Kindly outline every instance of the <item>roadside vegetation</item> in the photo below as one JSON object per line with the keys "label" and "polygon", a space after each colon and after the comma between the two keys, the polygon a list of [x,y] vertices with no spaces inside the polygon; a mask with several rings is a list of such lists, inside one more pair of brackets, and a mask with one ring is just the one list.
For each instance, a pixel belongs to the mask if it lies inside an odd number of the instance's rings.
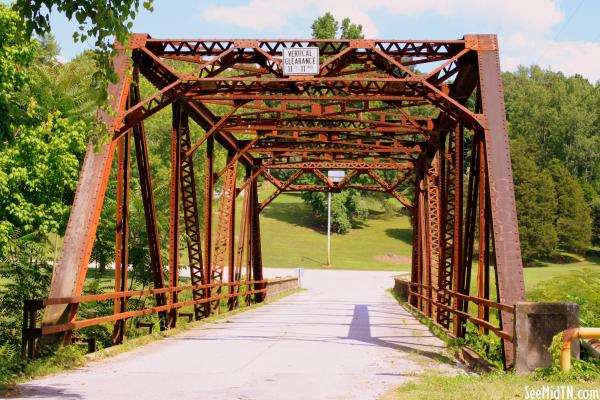
{"label": "roadside vegetation", "polygon": [[[559,387],[567,385],[572,386],[575,394],[580,390],[588,391],[600,389],[600,360],[594,358],[582,348],[581,359],[572,361],[572,370],[568,372],[560,372],[559,356],[562,345],[562,334],[557,334],[550,348],[554,361],[552,366],[524,375],[502,371],[502,352],[500,339],[492,333],[484,335],[478,334],[477,328],[467,321],[467,334],[465,338],[451,339],[444,331],[410,307],[405,305],[408,310],[437,336],[447,343],[449,353],[457,353],[462,346],[468,346],[485,358],[498,369],[494,372],[479,374],[471,373],[454,376],[441,375],[435,371],[429,371],[416,377],[415,381],[405,384],[383,396],[381,400],[404,399],[452,399],[463,400],[528,398],[525,391],[537,390],[549,385]],[[582,326],[600,326],[599,298],[600,288],[600,268],[572,272],[539,282],[536,286],[527,285],[527,300],[538,301],[569,301],[580,305],[580,319]],[[492,314],[492,322],[497,323],[497,316]],[[471,313],[477,312],[472,308]]]}

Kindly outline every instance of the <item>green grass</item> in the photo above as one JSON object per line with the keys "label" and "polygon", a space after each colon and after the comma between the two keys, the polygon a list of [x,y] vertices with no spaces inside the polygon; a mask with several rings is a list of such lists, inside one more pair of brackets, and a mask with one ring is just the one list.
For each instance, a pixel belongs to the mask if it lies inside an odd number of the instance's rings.
{"label": "green grass", "polygon": [[529,267],[524,268],[524,277],[527,288],[533,288],[539,283],[560,275],[562,274],[569,273],[576,270],[580,271],[589,268],[600,268],[600,257],[596,256],[584,257],[578,257],[572,256],[574,261],[569,263],[560,264],[556,263],[540,263],[539,266]]}
{"label": "green grass", "polygon": [[[560,386],[566,384],[564,380],[557,379],[541,380],[531,376],[523,376],[510,373],[500,373],[481,375],[463,375],[455,377],[441,376],[433,371],[420,377],[418,381],[405,384],[384,396],[382,400],[402,399],[453,400],[478,400],[482,399],[499,400],[522,398],[527,398],[525,389],[532,390],[541,389],[543,385]],[[567,385],[573,385],[575,398],[579,389],[598,390],[600,382],[589,382],[583,383],[571,382]]]}
{"label": "green grass", "polygon": [[[264,267],[298,268],[320,268],[326,263],[327,249],[327,233],[320,227],[310,208],[304,203],[298,194],[282,194],[271,203],[261,214],[261,234],[263,261]],[[388,218],[376,204],[369,204],[372,213],[364,225],[345,234],[331,234],[332,269],[360,269],[406,271],[409,269],[411,259],[412,235],[409,217],[398,214]],[[385,262],[386,258],[393,262]]]}
{"label": "green grass", "polygon": [[[282,194],[271,203],[261,214],[261,234],[264,267],[295,268],[299,267],[310,268],[320,268],[326,263],[327,236],[312,213],[310,208],[303,203],[299,195],[293,194]],[[371,215],[368,221],[362,226],[344,235],[333,233],[331,241],[333,269],[358,269],[408,271],[410,267],[412,233],[409,217],[401,214],[386,216],[376,203],[370,203]],[[587,268],[600,268],[600,256],[582,257],[569,255],[571,263],[540,263],[524,269],[525,284],[527,289],[533,288],[539,283],[559,275]],[[472,293],[476,293],[476,284],[472,289]],[[268,191],[263,191],[262,195],[266,197]],[[476,272],[476,264],[472,270]]]}

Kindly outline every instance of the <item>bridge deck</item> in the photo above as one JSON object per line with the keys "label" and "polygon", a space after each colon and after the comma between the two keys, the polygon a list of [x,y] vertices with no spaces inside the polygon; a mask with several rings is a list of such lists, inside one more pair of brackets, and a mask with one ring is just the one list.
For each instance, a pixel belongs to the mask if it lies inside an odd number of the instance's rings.
{"label": "bridge deck", "polygon": [[[19,397],[87,399],[225,399],[374,399],[427,369],[435,368],[453,374],[460,368],[439,361],[444,344],[400,306],[385,289],[392,285],[392,272],[306,270],[302,285],[308,290],[256,309],[187,331],[181,334],[106,360],[91,363],[79,370],[40,379],[21,385]],[[290,270],[283,271],[265,269],[266,276],[289,274]]]}

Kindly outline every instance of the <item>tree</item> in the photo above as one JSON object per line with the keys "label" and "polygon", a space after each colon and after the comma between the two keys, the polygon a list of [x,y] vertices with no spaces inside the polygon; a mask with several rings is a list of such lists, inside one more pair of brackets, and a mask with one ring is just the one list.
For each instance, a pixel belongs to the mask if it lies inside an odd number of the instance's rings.
{"label": "tree", "polygon": [[554,159],[561,161],[570,173],[589,181],[597,181],[600,177],[600,118],[598,118],[598,107],[600,103],[600,92],[585,79],[578,75],[566,78],[561,72],[545,71],[535,65],[529,68],[520,67],[515,73],[504,73],[506,109],[510,126],[510,138],[523,137],[538,154],[539,160],[543,165],[547,165],[548,161]]}
{"label": "tree", "polygon": [[328,39],[335,38],[339,27],[339,23],[338,23],[330,12],[326,12],[323,16],[319,17],[315,20],[311,26],[313,38],[320,39]]}
{"label": "tree", "polygon": [[344,18],[341,25],[342,30],[341,31],[341,38],[348,39],[361,39],[365,37],[362,31],[362,25],[356,24],[351,23],[350,18]]}
{"label": "tree", "polygon": [[600,246],[600,196],[596,196],[591,202],[592,226],[592,243],[596,246]]}
{"label": "tree", "polygon": [[558,236],[560,247],[565,250],[580,254],[584,253],[591,245],[592,223],[590,215],[590,209],[585,200],[583,191],[577,181],[560,162],[554,160],[551,164],[549,170],[554,182],[557,204],[555,225]]}
{"label": "tree", "polygon": [[10,233],[18,228],[21,234],[58,232],[64,228],[69,211],[73,193],[79,176],[80,160],[84,152],[90,127],[85,121],[71,122],[57,112],[48,115],[43,124],[33,127],[21,126],[17,129],[12,145],[0,150],[0,257],[4,249],[11,241]]}
{"label": "tree", "polygon": [[[356,190],[345,190],[340,193],[336,193],[332,194],[331,216],[332,220],[332,231],[339,233],[346,233],[355,225],[360,221],[366,220],[368,216],[368,209],[362,200],[360,192]],[[340,24],[331,13],[327,12],[322,16],[317,18],[313,23],[311,27],[313,37],[319,39],[331,39],[336,37],[340,28]],[[328,202],[328,194],[319,192],[306,192],[302,194],[302,198],[313,210],[322,223],[326,223]],[[363,38],[362,25],[352,24],[349,18],[344,18],[341,24],[340,38],[345,39],[354,39]],[[315,179],[303,177],[304,183],[316,183]]]}
{"label": "tree", "polygon": [[[362,200],[359,192],[352,189],[333,194],[331,208],[332,231],[343,234],[347,233],[356,224],[367,219],[368,215],[368,209]],[[327,219],[328,194],[321,192],[303,192],[302,198],[313,210],[322,223],[326,223]]]}
{"label": "tree", "polygon": [[[100,68],[96,71],[95,78],[97,84],[96,89],[102,91],[100,98],[104,99],[107,80],[110,79],[114,80],[110,61],[110,57],[113,53],[113,38],[122,43],[126,42],[133,26],[132,22],[139,10],[140,0],[110,0],[106,1],[86,0],[46,0],[40,1],[16,0],[12,6],[25,21],[25,33],[29,35],[36,34],[42,37],[51,32],[49,13],[54,9],[63,14],[70,20],[75,19],[79,23],[78,31],[73,33],[73,40],[83,42],[89,39],[94,40],[98,64]],[[152,11],[153,0],[147,0],[142,3],[145,9]]]}
{"label": "tree", "polygon": [[[329,11],[320,17],[317,17],[311,26],[313,38],[320,39],[334,39],[338,35],[338,31],[340,27],[340,24]],[[361,39],[365,37],[362,31],[362,25],[352,23],[349,17],[342,20],[341,26],[340,39]]]}
{"label": "tree", "polygon": [[[510,138],[518,139],[520,143],[527,143],[523,153],[534,162],[541,171],[552,171],[552,177],[557,193],[557,214],[553,219],[554,230],[559,234],[560,246],[564,250],[582,253],[589,244],[591,238],[595,243],[600,242],[599,234],[600,216],[597,210],[600,203],[600,121],[597,110],[600,105],[600,91],[585,79],[578,75],[566,77],[561,73],[543,70],[537,66],[521,67],[515,72],[503,73]],[[519,173],[520,163],[515,163],[515,173]]]}
{"label": "tree", "polygon": [[21,90],[29,83],[29,77],[27,73],[27,67],[34,61],[38,43],[31,41],[24,31],[23,23],[18,14],[0,3],[0,116],[0,146],[12,140],[12,127],[28,114],[28,100],[21,95]]}
{"label": "tree", "polygon": [[[27,94],[35,100],[36,114],[43,118],[50,113],[58,111],[63,117],[73,120],[80,120],[93,121],[99,99],[98,92],[93,88],[92,77],[96,69],[94,54],[90,52],[85,52],[65,64],[59,63],[49,55],[42,55],[40,61],[33,64],[30,70],[31,81],[36,83],[28,87]],[[53,41],[46,41],[48,47],[52,48]]]}
{"label": "tree", "polygon": [[[14,347],[20,346],[20,331],[23,319],[23,300],[42,298],[47,294],[50,282],[51,266],[43,260],[44,248],[43,238],[36,234],[20,236],[18,229],[13,229],[9,234],[11,239],[6,246],[4,255],[0,260],[0,278],[4,281],[0,288],[0,343],[5,343]],[[0,344],[0,351],[3,350]]]}
{"label": "tree", "polygon": [[553,224],[556,213],[556,194],[552,177],[548,172],[540,169],[537,165],[528,155],[528,144],[521,140],[514,140],[511,144],[512,163],[514,172],[514,185],[521,243],[522,255],[526,262],[533,259],[546,258],[555,254],[558,243],[558,238],[556,230]]}

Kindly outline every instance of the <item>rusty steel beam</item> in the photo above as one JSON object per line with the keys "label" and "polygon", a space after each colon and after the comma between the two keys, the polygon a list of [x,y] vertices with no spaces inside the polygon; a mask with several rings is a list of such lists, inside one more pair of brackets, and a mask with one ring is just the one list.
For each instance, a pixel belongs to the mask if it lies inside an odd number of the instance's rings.
{"label": "rusty steel beam", "polygon": [[[486,125],[484,129],[487,160],[487,171],[490,194],[492,233],[494,244],[495,263],[498,273],[498,286],[501,303],[513,305],[525,299],[523,273],[512,172],[504,103],[504,96],[496,35],[480,35],[464,37],[468,40],[474,41],[479,65],[479,82],[481,94],[482,111],[486,119]],[[508,368],[513,364],[513,343],[503,340],[505,359]],[[512,314],[501,312],[502,328],[511,334],[513,333],[513,325]]]}
{"label": "rusty steel beam", "polygon": [[[258,198],[258,187],[256,179],[251,181],[249,188],[250,203],[250,213],[251,211],[250,222],[250,244],[252,271],[252,279],[256,281],[263,281],[262,251],[261,246],[260,223],[260,204]],[[255,296],[257,302],[262,302],[264,299],[264,293],[260,293]],[[253,286],[255,290],[260,290],[264,288],[265,284],[261,284]],[[253,171],[254,173],[258,171]]]}
{"label": "rusty steel beam", "polygon": [[[258,208],[259,212],[260,212],[274,200],[280,193],[284,191],[294,183],[298,178],[304,174],[304,170],[299,170],[294,172],[290,178],[283,183],[279,182],[279,185],[276,185],[276,190],[268,197],[259,204]],[[263,172],[262,175],[266,177],[267,176],[271,176],[270,174]]]}
{"label": "rusty steel beam", "polygon": [[[110,173],[116,142],[112,140],[97,146],[94,140],[90,140],[86,152],[81,170],[72,208],[66,230],[62,250],[53,273],[49,293],[51,297],[79,296],[82,292],[99,218]],[[108,90],[111,99],[110,107],[118,112],[125,109],[131,80],[127,73],[130,64],[128,55],[124,49],[120,49],[113,63],[118,79],[117,83],[109,85]],[[43,320],[43,325],[71,322],[76,317],[77,305],[57,305],[45,308]],[[106,113],[99,116],[108,126],[112,125],[112,118]],[[71,332],[67,332],[63,338],[65,343],[69,343]]]}
{"label": "rusty steel beam", "polygon": [[[212,275],[213,249],[212,233],[213,223],[213,203],[214,181],[214,137],[210,136],[206,142],[206,155],[205,178],[204,229],[205,250],[206,254],[204,261],[204,284],[209,284],[213,283]],[[211,316],[211,308],[208,303],[204,308],[204,313],[205,317]],[[211,289],[207,288],[205,293],[207,298],[211,296]]]}
{"label": "rusty steel beam", "polygon": [[354,39],[257,39],[250,40],[246,39],[207,39],[191,40],[150,38],[146,42],[146,47],[160,57],[168,55],[211,57],[218,56],[234,48],[251,49],[259,49],[271,56],[281,56],[283,49],[290,47],[319,47],[322,56],[333,56],[345,51],[348,47],[366,50],[375,50],[399,58],[413,59],[412,65],[421,62],[439,61],[443,59],[449,59],[465,48],[465,39],[439,41],[429,40],[425,41],[413,40],[376,40]]}
{"label": "rusty steel beam", "polygon": [[[141,122],[133,127],[133,134],[135,145],[139,179],[141,190],[141,195],[144,211],[149,249],[150,266],[153,279],[153,284],[155,289],[162,289],[165,287],[164,282],[164,276],[161,255],[160,240],[156,215],[151,175],[150,172],[150,164],[144,123]],[[139,78],[137,68],[133,68],[133,83],[131,91],[132,102],[136,102],[140,100],[139,85]],[[157,306],[163,306],[167,304],[166,295],[163,293],[155,295],[155,301]],[[161,330],[166,328],[166,312],[159,313]]]}
{"label": "rusty steel beam", "polygon": [[273,163],[269,165],[269,169],[340,169],[379,170],[405,170],[414,168],[411,163],[396,163],[392,162],[386,163],[379,162],[357,161],[341,161],[337,162],[333,161],[310,161],[308,162],[293,162]]}
{"label": "rusty steel beam", "polygon": [[[114,291],[118,292],[127,290],[128,260],[129,220],[128,221],[129,207],[130,169],[130,134],[129,132],[119,139],[117,147],[117,157],[116,224],[115,249],[115,268]],[[113,331],[113,344],[121,344],[125,336],[125,326],[126,320],[120,320],[115,323]],[[116,314],[125,312],[127,302],[125,298],[115,300],[114,309],[114,313]]]}
{"label": "rusty steel beam", "polygon": [[[180,101],[173,103],[172,112],[171,161],[170,202],[170,233],[169,256],[169,287],[174,287],[178,286],[179,252],[179,245],[180,201],[181,179],[181,166],[182,148],[181,150],[183,111],[182,105]],[[177,320],[177,310],[171,309],[169,316],[169,328],[175,328]],[[170,292],[169,304],[178,303],[177,292]]]}
{"label": "rusty steel beam", "polygon": [[[233,243],[235,219],[236,179],[238,163],[232,163],[226,172],[223,178],[223,185],[220,197],[220,202],[218,216],[218,222],[215,240],[214,254],[211,271],[211,282],[224,282],[224,272],[226,263],[229,267],[229,279],[231,280],[232,276],[233,262]],[[219,312],[220,301],[216,301],[211,306],[212,312],[217,313]],[[221,294],[220,287],[215,290],[217,295]],[[233,154],[229,153],[229,159],[233,158]]]}
{"label": "rusty steel beam", "polygon": [[[191,147],[191,141],[189,125],[189,119],[187,113],[183,112],[181,116],[181,146],[180,167],[181,197],[183,209],[187,240],[188,260],[192,285],[198,285],[205,283],[202,253],[200,224],[195,175],[193,158],[186,155]],[[206,311],[202,309],[207,303],[201,305],[197,304],[194,307],[195,320],[202,318]],[[193,300],[197,300],[207,296],[204,289],[192,291]]]}

